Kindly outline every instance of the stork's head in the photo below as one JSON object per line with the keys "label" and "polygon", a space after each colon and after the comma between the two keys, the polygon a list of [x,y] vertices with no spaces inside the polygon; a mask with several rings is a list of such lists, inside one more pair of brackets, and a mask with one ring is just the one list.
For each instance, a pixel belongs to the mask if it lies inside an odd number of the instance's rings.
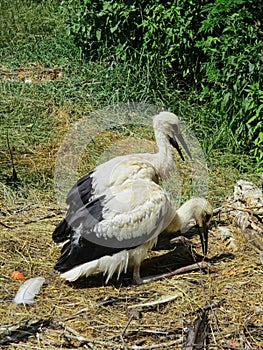
{"label": "stork's head", "polygon": [[172,222],[165,231],[172,232],[176,232],[177,230],[181,230],[188,225],[191,219],[195,219],[194,220],[197,226],[200,237],[203,254],[206,255],[208,250],[208,229],[211,219],[213,215],[213,209],[209,201],[204,198],[194,197],[184,203],[176,212],[176,214]]}
{"label": "stork's head", "polygon": [[178,141],[179,141],[181,145],[190,159],[192,159],[191,154],[180,131],[180,121],[178,117],[174,114],[170,112],[164,111],[163,111],[154,117],[153,124],[154,130],[160,132],[165,136],[167,137],[167,139],[172,146],[177,150],[183,161],[184,157],[179,146]]}
{"label": "stork's head", "polygon": [[200,237],[203,254],[206,255],[208,250],[208,229],[211,219],[213,215],[213,209],[209,201],[204,198],[196,197],[197,198],[193,197],[189,201],[185,203],[188,207],[187,209],[192,212],[192,218],[195,219],[197,225],[198,231]]}
{"label": "stork's head", "polygon": [[213,215],[213,209],[211,205],[208,201],[203,198],[196,198],[192,200],[196,200],[195,213],[194,213],[199,232],[201,242],[203,254],[206,255],[208,250],[208,228]]}

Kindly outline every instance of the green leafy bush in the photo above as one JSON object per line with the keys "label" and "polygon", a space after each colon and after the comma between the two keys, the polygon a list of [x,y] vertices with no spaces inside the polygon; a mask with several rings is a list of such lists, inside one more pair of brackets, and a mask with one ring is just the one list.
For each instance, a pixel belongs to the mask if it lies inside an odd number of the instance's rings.
{"label": "green leafy bush", "polygon": [[252,138],[253,142],[250,152],[257,160],[257,169],[259,172],[263,172],[263,117],[262,113],[263,109],[263,90],[260,89],[258,83],[255,84],[248,87],[247,92],[249,97],[249,103],[246,105],[249,110],[253,111],[254,115],[248,120],[247,125]]}
{"label": "green leafy bush", "polygon": [[[215,2],[205,5],[202,10],[206,15],[206,19],[202,22],[199,32],[203,38],[196,44],[203,52],[203,60],[200,66],[201,96],[207,100],[213,102],[215,110],[220,114],[222,119],[226,120],[236,139],[238,148],[241,145],[245,148],[251,144],[255,137],[248,129],[248,121],[252,122],[251,118],[255,115],[262,118],[262,112],[257,110],[259,99],[256,90],[253,91],[249,88],[255,84],[263,85],[262,61],[263,47],[261,25],[259,18],[263,18],[263,8],[261,1],[229,0],[216,0]],[[259,131],[254,128],[254,132]]]}
{"label": "green leafy bush", "polygon": [[80,0],[67,0],[62,3],[63,11],[67,13],[69,19],[68,24],[69,31],[75,38],[76,43],[81,47],[88,58],[120,62],[130,61],[135,65],[135,69],[147,69],[151,71],[155,70],[164,72],[167,80],[173,82],[172,85],[181,84],[189,86],[193,83],[196,72],[196,66],[200,49],[194,46],[199,36],[198,29],[203,15],[201,11],[201,6],[208,1],[185,0],[177,1],[164,1],[160,0],[142,1],[127,0],[123,1],[110,0],[106,1]]}
{"label": "green leafy bush", "polygon": [[[215,146],[236,152],[249,151],[257,144],[263,142],[258,120],[263,120],[260,98],[259,88],[255,90],[254,86],[263,86],[262,58],[263,52],[263,32],[262,25],[263,11],[262,0],[183,0],[179,1],[147,0],[138,1],[134,0],[117,1],[113,0],[104,1],[92,0],[64,0],[61,5],[68,19],[68,30],[82,50],[89,59],[105,62],[114,70],[117,65],[126,64],[129,71],[126,75],[139,77],[138,85],[147,84],[152,87],[148,91],[156,90],[163,102],[168,95],[181,93],[182,98],[194,103],[198,103],[209,106],[208,124],[218,123]],[[259,159],[256,151],[252,154]]]}

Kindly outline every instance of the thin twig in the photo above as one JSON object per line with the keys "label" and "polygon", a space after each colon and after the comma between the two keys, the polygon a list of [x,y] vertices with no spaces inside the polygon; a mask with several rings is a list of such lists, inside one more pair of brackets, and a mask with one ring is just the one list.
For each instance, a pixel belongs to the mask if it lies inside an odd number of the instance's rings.
{"label": "thin twig", "polygon": [[128,350],[148,350],[157,349],[170,348],[172,349],[174,345],[182,344],[183,340],[183,338],[179,338],[179,339],[164,343],[165,342],[159,343],[161,344],[157,344],[146,346],[128,346]]}
{"label": "thin twig", "polygon": [[235,209],[227,207],[228,208],[224,207],[217,207],[219,208],[215,208],[213,211],[213,216],[215,216],[221,213],[227,213],[235,210]]}
{"label": "thin twig", "polygon": [[[146,330],[148,329],[144,330],[138,329],[137,332],[140,333],[144,333],[148,334],[159,335],[168,336],[170,333],[167,331],[162,331],[150,330]],[[134,330],[133,331],[134,333]]]}
{"label": "thin twig", "polygon": [[52,213],[39,217],[35,219],[34,219],[24,222],[24,224],[28,224],[40,221],[46,219],[56,216],[56,214]]}
{"label": "thin twig", "polygon": [[120,338],[122,342],[124,350],[128,349],[127,348],[125,343],[124,338],[125,333],[129,326],[134,316],[135,315],[131,314],[128,321],[123,330],[120,334]]}
{"label": "thin twig", "polygon": [[9,210],[9,213],[12,214],[16,214],[20,212],[28,210],[32,207],[37,207],[37,205],[36,204],[32,205],[34,204],[30,204],[26,205],[22,207],[17,209]]}
{"label": "thin twig", "polygon": [[76,336],[79,336],[78,332],[76,331],[72,328],[68,326],[64,323],[61,321],[53,321],[53,322],[54,325],[58,325],[63,328],[63,329]]}
{"label": "thin twig", "polygon": [[7,288],[1,284],[0,285],[0,286],[4,291],[10,295],[11,294]]}
{"label": "thin twig", "polygon": [[19,344],[14,343],[13,345],[12,343],[12,347],[15,347],[19,349],[23,349],[21,348],[28,349],[43,350],[43,349],[42,345],[41,347],[35,346],[24,344],[19,343]]}
{"label": "thin twig", "polygon": [[117,344],[110,342],[102,341],[100,340],[87,338],[79,335],[78,336],[70,334],[64,334],[65,337],[69,339],[75,340],[81,342],[81,343],[94,344],[102,345],[106,347],[116,348],[123,349],[123,345]]}
{"label": "thin twig", "polygon": [[[60,321],[55,321],[54,324],[56,324],[60,326],[65,329],[68,333],[65,333],[64,336],[68,339],[79,341],[79,342],[89,344],[87,345],[94,344],[101,345],[107,348],[107,347],[120,349],[135,350],[146,350],[157,349],[168,348],[172,346],[177,344],[181,344],[183,340],[183,338],[177,339],[166,343],[156,344],[149,346],[139,346],[135,345],[129,346],[131,345],[118,344],[97,339],[84,337],[78,334],[78,332],[73,329],[62,322]],[[131,320],[129,320],[122,333],[123,334],[124,334],[128,327]],[[131,316],[130,319],[132,319]]]}
{"label": "thin twig", "polygon": [[0,221],[0,225],[1,225],[6,228],[11,229],[12,227],[5,224],[1,222]]}
{"label": "thin twig", "polygon": [[149,296],[149,293],[139,293],[131,296],[119,297],[111,297],[98,303],[98,305],[106,306],[115,304],[116,303],[124,301],[126,302],[131,301],[138,298],[145,298]]}
{"label": "thin twig", "polygon": [[132,305],[128,306],[128,309],[137,308],[151,307],[160,305],[161,304],[169,302],[174,300],[177,299],[180,294],[174,294],[176,295],[171,295],[163,296],[160,298],[156,300],[145,303],[135,304],[137,305]]}
{"label": "thin twig", "polygon": [[128,328],[131,322],[134,317],[134,314],[130,314],[130,316],[127,323],[124,328],[123,331],[122,330],[120,337],[121,335],[121,339],[123,339],[124,336],[126,331]]}
{"label": "thin twig", "polygon": [[184,315],[188,316],[186,315],[192,315],[208,310],[214,310],[212,309],[220,306],[221,306],[221,304],[225,301],[224,297],[223,299],[218,300],[212,303],[213,304],[208,304],[203,307],[199,308],[198,309],[187,314]]}
{"label": "thin twig", "polygon": [[[121,349],[125,349],[123,345],[110,342],[102,341],[94,339],[91,339],[80,336],[76,336],[68,334],[64,334],[64,336],[70,339],[78,341],[82,343],[88,343],[86,344],[92,343],[105,346],[106,347]],[[182,338],[181,338],[169,342],[151,345],[149,346],[143,346],[131,345],[133,346],[127,345],[125,346],[127,350],[146,350],[159,349],[168,348],[173,346],[177,344],[181,344],[182,342]]]}

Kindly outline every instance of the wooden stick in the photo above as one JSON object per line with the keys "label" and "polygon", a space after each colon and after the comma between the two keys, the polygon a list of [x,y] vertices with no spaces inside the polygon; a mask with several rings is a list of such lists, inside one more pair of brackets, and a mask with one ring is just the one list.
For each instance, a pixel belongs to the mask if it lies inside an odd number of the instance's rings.
{"label": "wooden stick", "polygon": [[180,294],[176,294],[174,295],[170,295],[164,296],[156,300],[150,302],[137,304],[128,306],[128,309],[137,308],[142,308],[155,306],[166,303],[173,300],[177,299]]}
{"label": "wooden stick", "polygon": [[1,222],[0,221],[0,225],[1,225],[6,228],[11,229],[12,227],[5,224]]}
{"label": "wooden stick", "polygon": [[[88,343],[86,344],[92,343],[105,346],[106,347],[121,349],[123,349],[124,345],[122,344],[118,344],[110,342],[102,341],[95,339],[91,339],[80,336],[76,336],[68,334],[63,335],[70,339],[72,339],[78,341],[82,343]],[[180,338],[169,342],[151,345],[149,346],[143,346],[131,345],[133,346],[127,345],[125,346],[127,350],[146,350],[159,349],[168,348],[173,346],[177,344],[181,344],[182,342],[182,338]]]}
{"label": "wooden stick", "polygon": [[52,213],[48,214],[37,218],[35,219],[34,219],[24,222],[24,224],[28,224],[36,222],[49,218],[56,216],[56,214]]}
{"label": "wooden stick", "polygon": [[[64,334],[65,337],[69,339],[75,340],[81,342],[84,346],[85,342],[88,346],[92,347],[91,343],[92,344],[95,344],[103,346],[106,348],[118,349],[133,350],[146,350],[159,349],[168,348],[173,346],[177,344],[182,344],[183,340],[183,337],[180,338],[169,342],[157,344],[155,344],[148,346],[127,345],[114,343],[110,341],[104,341],[97,339],[84,337],[80,335],[73,329],[62,322],[60,321],[53,321],[55,325],[57,325],[56,324],[65,329],[68,333]],[[126,332],[128,325],[129,327],[130,319],[129,321],[125,327],[124,331],[122,333]],[[132,317],[129,318],[132,319]]]}

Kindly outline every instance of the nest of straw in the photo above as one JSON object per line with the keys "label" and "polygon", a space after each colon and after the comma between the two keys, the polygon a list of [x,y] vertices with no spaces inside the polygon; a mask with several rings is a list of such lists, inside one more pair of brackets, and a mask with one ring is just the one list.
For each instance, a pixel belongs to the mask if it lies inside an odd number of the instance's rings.
{"label": "nest of straw", "polygon": [[[107,349],[145,349],[183,348],[188,350],[200,348],[219,349],[259,349],[263,347],[263,267],[257,253],[244,238],[239,229],[234,226],[229,211],[215,216],[210,231],[209,262],[216,268],[216,272],[197,271],[139,286],[133,285],[130,272],[121,276],[119,281],[113,279],[105,286],[103,275],[95,275],[72,284],[61,280],[53,267],[59,255],[59,248],[55,247],[51,239],[51,232],[64,214],[53,202],[28,201],[2,203],[1,216],[1,232],[0,329],[0,339],[2,346],[11,349],[66,349],[70,348]],[[13,298],[23,281],[11,279],[11,273],[16,270],[22,272],[26,279],[42,275],[46,280],[33,305],[17,305],[12,302]],[[206,316],[201,323],[205,340],[202,347],[187,345],[187,337],[205,311]],[[173,258],[156,265],[149,263],[142,267],[143,274],[167,272],[173,268]],[[235,240],[235,247],[231,246],[222,234],[222,225],[229,228]],[[4,341],[21,329],[28,332],[27,336],[9,343]],[[164,302],[159,301],[168,296],[168,300]],[[29,332],[29,326],[36,331]]]}

